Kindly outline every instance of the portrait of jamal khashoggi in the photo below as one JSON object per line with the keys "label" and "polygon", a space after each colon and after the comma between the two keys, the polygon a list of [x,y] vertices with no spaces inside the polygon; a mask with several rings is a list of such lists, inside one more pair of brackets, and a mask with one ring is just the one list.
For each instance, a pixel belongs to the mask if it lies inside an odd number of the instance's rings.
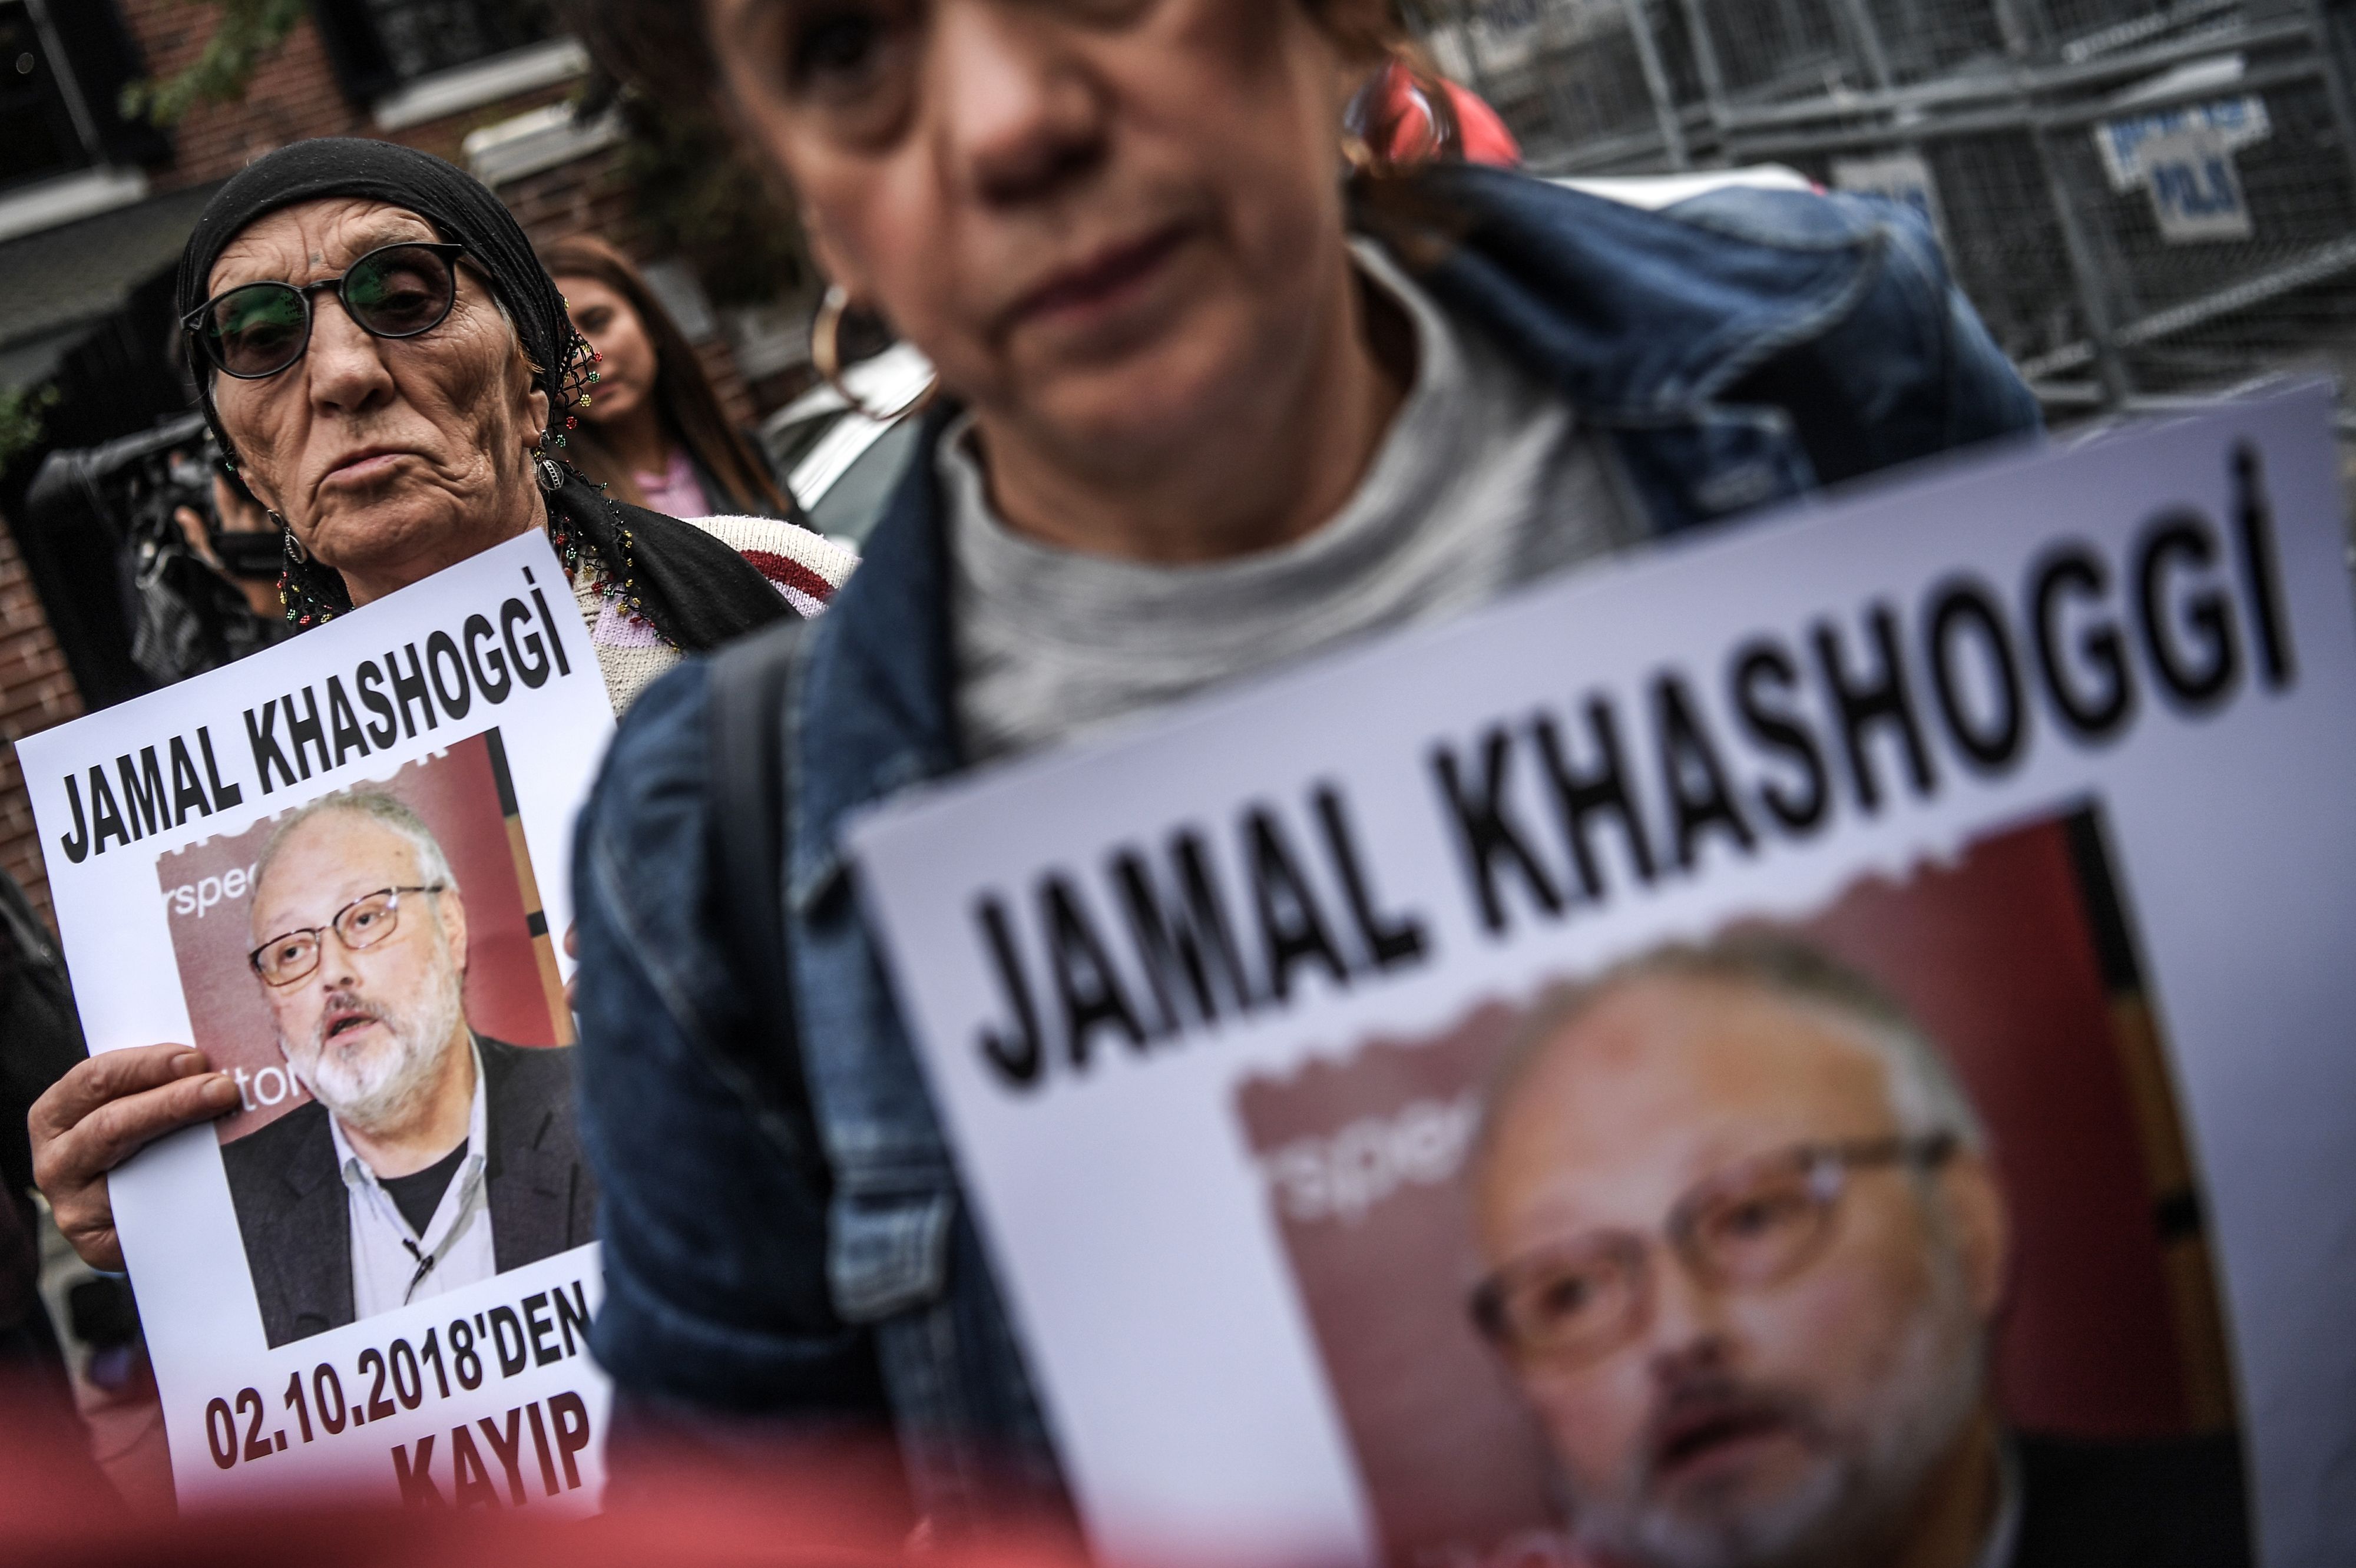
{"label": "portrait of jamal khashoggi", "polygon": [[222,1148],[224,1164],[268,1343],[274,1348],[486,1279],[594,1240],[595,1187],[575,1130],[570,1048],[514,1047],[470,1026],[465,1000],[469,927],[465,892],[440,842],[413,810],[389,792],[360,789],[321,797],[277,822],[252,866],[249,910],[251,981],[265,1004],[286,1074],[309,1098],[297,1109]]}
{"label": "portrait of jamal khashoggi", "polygon": [[2012,1217],[1983,1121],[1938,1042],[1873,983],[1788,932],[1751,931],[1698,947],[1666,946],[1591,982],[1543,994],[1506,1048],[1471,1167],[1476,1242],[1489,1271],[1471,1305],[1546,1434],[1561,1502],[1581,1548],[1623,1568],[1831,1568],[1864,1561],[1969,1563],[1997,1568],[2233,1568],[2251,1556],[2239,1447],[2230,1434],[2115,1443],[2021,1432],[2006,1420],[1989,1377],[1994,1329],[2004,1302]]}

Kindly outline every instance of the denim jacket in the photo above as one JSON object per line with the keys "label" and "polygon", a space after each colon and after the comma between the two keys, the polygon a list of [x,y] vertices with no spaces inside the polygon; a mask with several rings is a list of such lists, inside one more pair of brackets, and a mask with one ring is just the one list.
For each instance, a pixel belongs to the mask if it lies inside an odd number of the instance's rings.
{"label": "denim jacket", "polygon": [[[730,976],[711,866],[706,665],[692,660],[652,688],[627,716],[579,824],[574,873],[580,940],[582,1129],[601,1185],[607,1292],[593,1345],[617,1384],[617,1434],[662,1426],[703,1440],[755,1423],[889,1415],[920,1508],[944,1528],[1026,1489],[1055,1499],[1061,1482],[1048,1431],[902,1018],[855,901],[841,832],[851,813],[966,765],[955,716],[948,565],[933,463],[918,457],[855,575],[807,639],[786,725],[798,775],[786,828],[787,937],[807,1085],[833,1190],[823,1212],[796,1166],[793,1129],[718,1043],[759,1024],[761,1000]],[[1869,199],[1734,188],[1650,213],[1502,171],[1455,166],[1419,176],[1410,192],[1439,231],[1393,247],[1458,322],[1491,335],[1609,437],[1631,494],[1664,536],[1917,456],[2037,426],[2036,405],[1951,283],[1933,240],[1910,213]],[[616,1477],[627,1481],[628,1444],[617,1438]]]}

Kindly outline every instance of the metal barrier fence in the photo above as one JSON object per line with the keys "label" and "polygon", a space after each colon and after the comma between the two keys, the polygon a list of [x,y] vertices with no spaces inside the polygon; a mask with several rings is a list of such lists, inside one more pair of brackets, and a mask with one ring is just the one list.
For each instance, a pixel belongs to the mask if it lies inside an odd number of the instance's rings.
{"label": "metal barrier fence", "polygon": [[1660,172],[1779,161],[1829,187],[1876,191],[1921,206],[1941,231],[1959,281],[2040,395],[2053,409],[2116,407],[2223,387],[2284,369],[2324,368],[2356,384],[2356,0],[1419,0],[1425,39],[1444,71],[1473,86],[1505,115],[1538,171],[1558,175]]}

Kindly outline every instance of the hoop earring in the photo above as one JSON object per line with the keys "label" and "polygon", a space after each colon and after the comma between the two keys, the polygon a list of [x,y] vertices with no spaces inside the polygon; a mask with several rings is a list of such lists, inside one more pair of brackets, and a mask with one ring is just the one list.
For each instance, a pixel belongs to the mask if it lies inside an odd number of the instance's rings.
{"label": "hoop earring", "polygon": [[296,564],[306,564],[309,559],[308,552],[297,537],[291,526],[282,515],[273,510],[265,510],[265,516],[281,532],[284,552],[288,558]]}
{"label": "hoop earring", "polygon": [[897,409],[881,412],[867,405],[843,381],[839,342],[841,321],[852,305],[847,291],[838,285],[830,285],[812,324],[810,347],[812,363],[822,380],[841,396],[851,409],[879,423],[891,423],[928,407],[939,389],[937,375],[928,381],[923,392]]}

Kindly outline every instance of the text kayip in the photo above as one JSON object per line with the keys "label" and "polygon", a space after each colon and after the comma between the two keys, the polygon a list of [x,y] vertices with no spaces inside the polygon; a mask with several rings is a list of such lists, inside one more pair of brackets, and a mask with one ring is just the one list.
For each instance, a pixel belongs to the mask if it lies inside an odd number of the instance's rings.
{"label": "text kayip", "polygon": [[[436,1402],[472,1410],[498,1398],[491,1386],[586,1355],[591,1314],[584,1282],[576,1281],[428,1326],[421,1340],[404,1337],[360,1349],[349,1377],[332,1360],[290,1369],[276,1415],[260,1388],[249,1387],[207,1403],[204,1427],[212,1461],[221,1471],[269,1460],[296,1445],[359,1440],[362,1430]],[[569,1390],[511,1406],[497,1418],[458,1416],[453,1427],[389,1446],[402,1501],[412,1506],[500,1501],[486,1451],[505,1480],[508,1504],[520,1507],[528,1498],[526,1461],[530,1461],[546,1498],[581,1487],[579,1456],[591,1442],[586,1402]],[[445,1498],[436,1475],[445,1477],[452,1492]]]}
{"label": "text kayip", "polygon": [[[2277,576],[2272,517],[2255,450],[2244,446],[2232,458],[2232,515],[2222,523],[2190,504],[2157,511],[2116,559],[2083,539],[2056,540],[2007,588],[1965,573],[1936,580],[1911,605],[1885,596],[1787,628],[1748,630],[1712,666],[1668,666],[1625,688],[1595,687],[1561,704],[1434,738],[1421,753],[1477,932],[1489,940],[1603,907],[1620,892],[1693,875],[1708,854],[1747,858],[1826,833],[1843,814],[1872,819],[1901,797],[1929,801],[1960,778],[1992,783],[2017,772],[2043,743],[2090,750],[2118,744],[2156,702],[2191,720],[2213,716],[2246,693],[2287,691],[2297,670]],[[1376,859],[1339,782],[1316,782],[1299,809],[1269,799],[1244,801],[1223,826],[1180,822],[1161,841],[1115,843],[1092,871],[1050,865],[1022,894],[987,888],[972,902],[972,927],[1003,1005],[975,1042],[995,1080],[1019,1093],[1088,1070],[1102,1045],[1148,1051],[1284,1004],[1305,972],[1340,989],[1433,957],[1432,920],[1381,903]]]}
{"label": "text kayip", "polygon": [[505,599],[493,614],[470,613],[453,629],[442,629],[242,712],[250,769],[241,769],[230,740],[226,778],[209,725],[200,725],[61,778],[72,826],[58,842],[72,864],[185,824],[192,813],[205,817],[240,805],[250,785],[263,795],[326,775],[443,724],[465,719],[480,703],[497,707],[519,690],[535,690],[573,668],[559,622],[529,568],[522,569],[528,594]]}

